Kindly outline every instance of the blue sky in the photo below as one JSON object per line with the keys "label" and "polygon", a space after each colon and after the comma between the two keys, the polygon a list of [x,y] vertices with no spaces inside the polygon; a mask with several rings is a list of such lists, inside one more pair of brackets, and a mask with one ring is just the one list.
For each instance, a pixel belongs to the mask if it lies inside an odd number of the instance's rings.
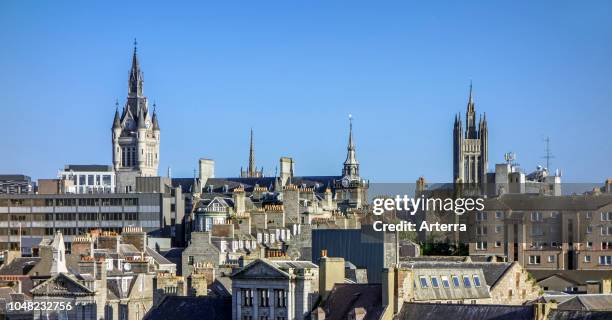
{"label": "blue sky", "polygon": [[453,114],[465,111],[470,78],[474,83],[477,112],[486,112],[489,123],[490,170],[509,150],[518,154],[518,161],[528,172],[543,162],[544,138],[549,135],[554,156],[552,168],[562,168],[565,182],[598,182],[612,176],[612,145],[609,140],[612,115],[612,3],[608,1],[430,1],[426,3],[351,1],[268,1],[167,2],[1,1],[0,6],[0,145],[0,173],[25,173],[35,178],[52,177],[66,164],[111,163],[111,128],[115,99],[125,102],[133,39],[137,37],[141,63],[145,76],[145,95],[157,102],[162,136],[160,174],[171,165],[174,176],[192,176],[198,157],[215,158],[217,176],[236,175],[247,162],[249,128],[255,129],[256,161],[271,176],[280,156],[293,156],[298,175],[339,175],[345,156],[349,113],[353,114],[357,153],[363,175],[373,181],[413,181],[422,175],[429,181],[450,181]]}

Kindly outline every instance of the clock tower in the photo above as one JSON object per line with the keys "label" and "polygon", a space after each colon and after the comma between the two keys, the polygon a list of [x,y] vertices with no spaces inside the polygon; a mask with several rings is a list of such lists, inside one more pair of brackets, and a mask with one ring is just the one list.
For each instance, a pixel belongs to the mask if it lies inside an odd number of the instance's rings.
{"label": "clock tower", "polygon": [[159,156],[160,130],[154,103],[152,112],[150,112],[147,98],[143,93],[143,74],[140,69],[135,40],[131,67],[129,75],[127,100],[120,114],[118,102],[116,104],[116,109],[112,129],[113,165],[117,181],[117,192],[135,192],[135,181],[138,176],[158,176]]}
{"label": "clock tower", "polygon": [[353,138],[352,123],[352,115],[349,115],[349,134],[346,159],[343,164],[342,175],[339,180],[334,181],[338,206],[344,211],[351,208],[361,208],[367,201],[367,191],[370,183],[366,180],[361,178],[359,174],[359,163],[356,157],[356,149]]}

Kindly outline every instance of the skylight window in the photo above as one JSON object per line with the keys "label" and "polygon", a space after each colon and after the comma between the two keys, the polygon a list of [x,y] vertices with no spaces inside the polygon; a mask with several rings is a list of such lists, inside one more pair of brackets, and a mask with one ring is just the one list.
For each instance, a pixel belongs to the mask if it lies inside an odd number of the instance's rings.
{"label": "skylight window", "polygon": [[434,288],[439,288],[438,278],[434,276],[435,277],[431,277],[431,281],[433,289]]}
{"label": "skylight window", "polygon": [[423,276],[421,276],[420,279],[420,283],[422,288],[428,288],[427,278]]}

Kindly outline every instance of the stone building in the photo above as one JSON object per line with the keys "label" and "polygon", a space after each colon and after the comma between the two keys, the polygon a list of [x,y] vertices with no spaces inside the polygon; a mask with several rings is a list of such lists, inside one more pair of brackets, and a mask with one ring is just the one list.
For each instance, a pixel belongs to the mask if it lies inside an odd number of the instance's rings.
{"label": "stone building", "polygon": [[318,266],[308,261],[292,261],[257,259],[231,275],[232,283],[232,319],[236,320],[249,319],[303,319],[307,318],[318,296]]}
{"label": "stone building", "polygon": [[135,192],[136,176],[157,176],[159,163],[160,128],[154,104],[152,112],[149,108],[148,100],[143,91],[144,78],[140,66],[135,42],[131,68],[129,75],[127,100],[120,114],[117,102],[112,128],[113,167],[116,174],[116,187],[119,192]]}
{"label": "stone building", "polygon": [[466,222],[473,226],[470,231],[472,237],[469,244],[470,254],[505,260],[511,262],[516,261],[528,269],[571,270],[610,270],[612,266],[612,255],[609,250],[612,246],[612,194],[557,196],[544,196],[524,194],[508,194],[485,200],[485,211],[467,215]]}
{"label": "stone building", "polygon": [[471,83],[465,119],[465,131],[463,128],[460,113],[455,116],[453,132],[453,182],[457,183],[474,184],[486,182],[486,176],[488,168],[488,131],[486,115],[481,116],[477,128],[476,119],[475,106],[472,91]]}

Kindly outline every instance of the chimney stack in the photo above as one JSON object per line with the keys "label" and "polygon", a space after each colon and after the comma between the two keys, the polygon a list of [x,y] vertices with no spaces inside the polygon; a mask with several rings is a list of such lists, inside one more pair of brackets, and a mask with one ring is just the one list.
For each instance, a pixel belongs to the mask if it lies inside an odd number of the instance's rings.
{"label": "chimney stack", "polygon": [[321,257],[319,261],[320,274],[319,275],[319,293],[324,301],[328,296],[333,287],[337,283],[344,283],[345,275],[345,262],[344,258],[340,257],[327,257],[327,250],[321,250]]}

